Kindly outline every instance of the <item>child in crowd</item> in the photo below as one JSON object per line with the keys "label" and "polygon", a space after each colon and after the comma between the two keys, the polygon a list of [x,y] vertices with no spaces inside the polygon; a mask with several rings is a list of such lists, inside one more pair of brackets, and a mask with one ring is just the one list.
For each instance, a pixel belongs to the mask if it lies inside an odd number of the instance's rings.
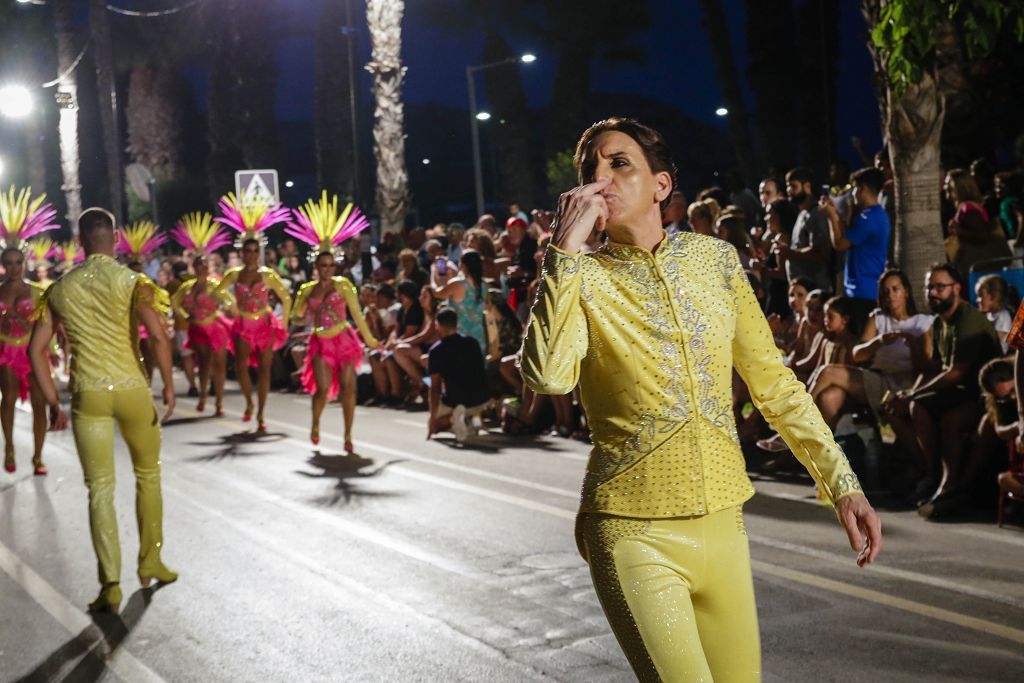
{"label": "child in crowd", "polygon": [[975,290],[978,309],[985,313],[989,321],[993,323],[1002,346],[1003,354],[1008,352],[1007,336],[1012,322],[1012,317],[1008,308],[1009,290],[1007,282],[999,275],[991,274],[978,279]]}

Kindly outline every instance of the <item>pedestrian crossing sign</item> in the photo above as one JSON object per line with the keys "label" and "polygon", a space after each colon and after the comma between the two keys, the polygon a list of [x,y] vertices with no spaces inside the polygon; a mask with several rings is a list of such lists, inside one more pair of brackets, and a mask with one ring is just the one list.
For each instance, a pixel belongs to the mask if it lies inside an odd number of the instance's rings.
{"label": "pedestrian crossing sign", "polygon": [[277,171],[273,169],[258,169],[254,170],[239,170],[235,172],[235,192],[242,206],[275,204],[280,202],[278,175]]}

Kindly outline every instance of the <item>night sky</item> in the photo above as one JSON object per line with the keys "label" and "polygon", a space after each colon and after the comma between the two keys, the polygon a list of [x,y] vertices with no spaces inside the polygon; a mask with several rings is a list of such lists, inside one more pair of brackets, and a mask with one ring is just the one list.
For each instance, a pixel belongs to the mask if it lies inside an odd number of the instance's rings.
{"label": "night sky", "polygon": [[[713,113],[722,101],[697,3],[693,0],[651,0],[656,25],[643,40],[647,55],[645,64],[611,66],[595,63],[593,87],[595,91],[634,93],[665,101],[696,119],[725,126]],[[467,106],[465,66],[481,62],[482,40],[460,33],[448,32],[418,20],[407,1],[403,33],[403,58],[408,70],[404,94],[408,103],[442,103],[462,107]],[[857,166],[857,156],[848,142],[851,135],[862,137],[871,151],[880,144],[878,109],[870,84],[871,60],[865,45],[865,26],[856,2],[842,2],[838,113],[839,155]],[[312,115],[313,69],[312,37],[298,36],[282,40],[277,50],[281,78],[277,100],[277,115],[284,120],[309,120]],[[537,63],[521,66],[524,84],[532,106],[543,107],[548,100],[553,76],[552,60],[557,56],[546,52],[540,40],[515,44],[515,48],[538,55]],[[738,0],[724,0],[725,8],[731,24],[733,49],[742,80],[747,62],[743,3]],[[369,60],[370,46],[364,18],[356,17],[362,64]],[[316,3],[290,2],[291,11],[298,12],[310,27],[316,19]],[[361,96],[368,103],[370,96],[370,76],[364,75]],[[750,91],[745,92],[748,109],[754,108]],[[478,86],[478,95],[483,99],[483,88]],[[357,2],[357,13],[361,13],[361,3]]]}

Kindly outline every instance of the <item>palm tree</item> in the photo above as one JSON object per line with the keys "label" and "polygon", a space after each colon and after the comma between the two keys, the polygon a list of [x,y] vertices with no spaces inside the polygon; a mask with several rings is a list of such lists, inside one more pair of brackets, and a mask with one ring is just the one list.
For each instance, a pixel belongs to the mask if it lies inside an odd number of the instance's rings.
{"label": "palm tree", "polygon": [[376,199],[383,232],[392,232],[402,230],[410,198],[408,188],[408,176],[405,164],[404,117],[401,88],[406,69],[401,63],[401,23],[405,3],[401,0],[367,0],[367,17],[372,46],[372,61],[365,67],[373,75],[373,90],[376,102],[374,121],[374,152],[377,164],[377,178]]}
{"label": "palm tree", "polygon": [[58,127],[63,189],[66,205],[66,216],[73,234],[77,232],[77,219],[82,210],[81,189],[79,174],[78,108],[76,75],[73,68],[77,53],[74,46],[75,35],[72,23],[72,0],[56,0],[53,7],[57,48],[58,74],[63,76],[56,88],[56,96],[59,112]]}
{"label": "palm tree", "polygon": [[123,217],[123,181],[120,137],[118,127],[116,86],[110,25],[107,7],[107,0],[91,0],[89,20],[93,58],[95,64],[99,111],[106,161],[108,193],[110,208],[120,225]]}

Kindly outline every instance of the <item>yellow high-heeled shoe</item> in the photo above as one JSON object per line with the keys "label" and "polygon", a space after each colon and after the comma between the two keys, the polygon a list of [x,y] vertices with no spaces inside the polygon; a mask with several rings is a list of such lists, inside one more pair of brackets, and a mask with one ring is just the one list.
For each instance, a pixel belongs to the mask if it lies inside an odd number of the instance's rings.
{"label": "yellow high-heeled shoe", "polygon": [[178,578],[179,574],[168,568],[161,563],[153,567],[140,568],[138,574],[139,581],[143,588],[148,588],[154,580],[158,585],[174,583]]}
{"label": "yellow high-heeled shoe", "polygon": [[123,598],[122,592],[118,583],[112,583],[102,587],[97,599],[89,604],[88,609],[89,613],[97,613],[104,612],[114,614],[118,614],[120,609],[120,604]]}

